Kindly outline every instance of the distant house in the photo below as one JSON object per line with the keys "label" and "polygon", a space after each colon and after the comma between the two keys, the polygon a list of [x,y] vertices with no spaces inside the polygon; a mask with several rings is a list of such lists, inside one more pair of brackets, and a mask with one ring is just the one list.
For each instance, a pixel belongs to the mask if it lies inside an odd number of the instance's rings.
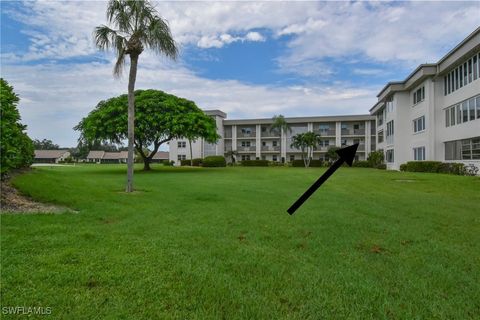
{"label": "distant house", "polygon": [[168,161],[169,159],[169,152],[161,151],[157,151],[159,152],[156,152],[152,159],[151,163],[159,163],[164,161]]}
{"label": "distant house", "polygon": [[90,151],[88,155],[87,156],[87,162],[102,163],[126,163],[127,161],[128,155],[128,151],[113,152],[97,151],[93,150],[95,151]]}
{"label": "distant house", "polygon": [[70,152],[67,150],[35,150],[34,152],[35,156],[34,161],[36,163],[57,163],[64,160],[68,157],[70,156]]}
{"label": "distant house", "polygon": [[105,153],[105,151],[90,151],[86,158],[88,163],[89,162],[100,163]]}

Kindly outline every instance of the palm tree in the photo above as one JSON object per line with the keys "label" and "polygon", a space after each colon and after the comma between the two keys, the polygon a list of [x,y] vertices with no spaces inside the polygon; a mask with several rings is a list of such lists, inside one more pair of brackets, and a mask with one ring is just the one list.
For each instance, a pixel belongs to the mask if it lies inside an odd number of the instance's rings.
{"label": "palm tree", "polygon": [[128,87],[128,158],[127,181],[126,192],[133,192],[133,186],[134,138],[134,121],[135,115],[134,111],[135,99],[134,93],[139,55],[147,48],[164,55],[174,60],[177,58],[178,50],[167,23],[158,15],[156,9],[147,1],[110,0],[108,4],[106,14],[108,23],[113,24],[113,28],[103,25],[96,27],[94,33],[95,44],[99,49],[104,50],[112,49],[116,52],[117,58],[114,70],[114,76],[118,77],[121,75],[127,54],[130,58],[130,65]]}
{"label": "palm tree", "polygon": [[[280,131],[280,137],[282,137],[284,132],[287,133],[288,130],[291,134],[292,130],[290,126],[285,119],[286,118],[282,115],[274,115],[272,119],[274,121],[273,122],[270,126],[269,131],[272,132],[276,132]],[[282,156],[282,162],[284,162],[284,158]],[[282,144],[281,140],[280,142],[280,146]]]}
{"label": "palm tree", "polygon": [[301,150],[302,156],[303,161],[306,168],[308,167],[313,156],[313,152],[317,147],[320,141],[320,135],[316,133],[312,132],[308,132],[302,133],[297,134],[292,137],[292,142],[291,147]]}

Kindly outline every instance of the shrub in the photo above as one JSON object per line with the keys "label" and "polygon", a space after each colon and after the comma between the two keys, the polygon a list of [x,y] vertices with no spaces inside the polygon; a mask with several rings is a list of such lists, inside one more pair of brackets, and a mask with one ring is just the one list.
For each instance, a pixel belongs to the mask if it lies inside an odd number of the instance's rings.
{"label": "shrub", "polygon": [[275,167],[282,167],[287,165],[287,164],[283,162],[273,161],[269,161],[268,164],[268,166]]}
{"label": "shrub", "polygon": [[466,175],[466,170],[464,164],[460,163],[445,163],[437,161],[410,161],[400,166],[400,171],[417,172],[442,173],[452,174],[457,175]]}
{"label": "shrub", "polygon": [[203,159],[202,167],[226,167],[226,161],[224,157],[222,156],[207,156],[207,157]]}
{"label": "shrub", "polygon": [[374,168],[382,170],[386,170],[386,164],[380,164],[378,165]]}
{"label": "shrub", "polygon": [[269,165],[269,161],[267,160],[243,160],[245,161],[241,161],[241,165],[244,166],[256,166],[265,167]]}
{"label": "shrub", "polygon": [[[310,167],[322,167],[324,164],[325,163],[321,160],[311,160],[309,166]],[[294,167],[305,167],[304,161],[302,160],[294,160],[292,161],[291,162],[291,166]]]}
{"label": "shrub", "polygon": [[191,160],[193,161],[189,160],[191,159],[181,160],[181,166],[190,166],[192,164],[194,166],[202,166],[203,159],[201,158],[195,158]]}
{"label": "shrub", "polygon": [[18,96],[14,93],[13,88],[2,78],[0,78],[0,126],[1,124],[0,133],[1,138],[0,149],[0,154],[1,158],[0,167],[0,172],[3,177],[10,170],[29,166],[33,162],[34,156],[34,149],[32,140],[27,135],[24,131],[26,130],[26,126],[20,123],[20,115],[17,108],[19,100]]}
{"label": "shrub", "polygon": [[371,167],[371,165],[369,161],[355,161],[352,166],[355,167]]}
{"label": "shrub", "polygon": [[383,150],[376,150],[378,151],[371,152],[368,157],[367,160],[370,166],[370,167],[374,168],[383,163],[384,159],[384,155]]}

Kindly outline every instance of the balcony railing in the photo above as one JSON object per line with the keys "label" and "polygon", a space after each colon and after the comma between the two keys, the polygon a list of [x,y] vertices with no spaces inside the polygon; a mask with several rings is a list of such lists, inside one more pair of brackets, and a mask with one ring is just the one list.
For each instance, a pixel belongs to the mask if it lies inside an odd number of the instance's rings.
{"label": "balcony railing", "polygon": [[224,138],[232,138],[232,132],[230,131],[225,131],[224,134]]}
{"label": "balcony railing", "polygon": [[341,132],[342,135],[365,135],[365,129],[342,129]]}
{"label": "balcony railing", "polygon": [[321,136],[335,136],[336,134],[336,133],[335,129],[325,130],[324,130],[317,129],[313,131]]}
{"label": "balcony railing", "polygon": [[238,132],[237,134],[237,138],[241,138],[256,137],[256,132],[246,133]]}
{"label": "balcony railing", "polygon": [[261,149],[261,151],[280,151],[280,146],[262,146]]}
{"label": "balcony railing", "polygon": [[237,146],[237,151],[256,151],[256,147],[255,146],[245,147],[239,146],[238,148]]}

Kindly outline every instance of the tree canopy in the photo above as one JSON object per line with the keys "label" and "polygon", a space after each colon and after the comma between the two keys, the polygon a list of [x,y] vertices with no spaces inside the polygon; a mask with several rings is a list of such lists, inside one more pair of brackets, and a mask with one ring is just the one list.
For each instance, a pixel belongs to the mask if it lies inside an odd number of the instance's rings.
{"label": "tree canopy", "polygon": [[33,139],[34,148],[37,150],[56,150],[60,149],[59,145],[55,144],[52,140],[46,139],[41,140],[37,139],[35,139],[34,141]]}
{"label": "tree canopy", "polygon": [[313,157],[313,152],[317,147],[320,141],[320,135],[313,132],[306,132],[297,134],[292,137],[292,142],[291,146],[301,150],[302,156],[304,163],[305,167],[309,166],[311,158]]}
{"label": "tree canopy", "polygon": [[33,161],[34,155],[33,143],[24,131],[26,130],[26,126],[20,123],[21,118],[17,106],[19,100],[18,96],[14,93],[13,88],[2,78],[0,78],[0,121],[1,127],[0,131],[1,139],[0,147],[1,161],[1,175],[3,176],[12,169],[25,167],[30,165]]}
{"label": "tree canopy", "polygon": [[[175,138],[188,137],[203,138],[206,142],[215,143],[218,139],[215,121],[196,106],[194,102],[157,90],[135,90],[136,120],[134,145],[136,150],[144,160],[144,169],[148,170],[152,158],[161,145]],[[81,132],[80,140],[90,143],[97,141],[106,141],[118,144],[127,139],[127,118],[128,98],[126,94],[103,101],[100,101],[93,111],[74,128]],[[150,146],[152,151],[148,155],[144,150]]]}

